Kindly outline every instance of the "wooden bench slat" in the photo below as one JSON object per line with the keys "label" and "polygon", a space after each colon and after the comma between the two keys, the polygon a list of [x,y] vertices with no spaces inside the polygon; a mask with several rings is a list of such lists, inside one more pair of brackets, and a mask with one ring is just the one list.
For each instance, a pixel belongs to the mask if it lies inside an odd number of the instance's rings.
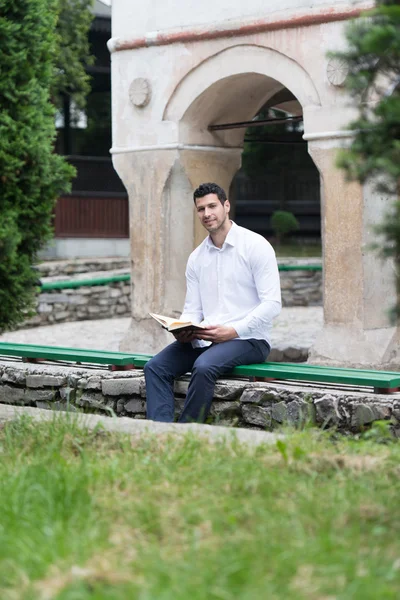
{"label": "wooden bench slat", "polygon": [[[238,376],[295,380],[326,383],[338,383],[361,386],[371,386],[375,388],[390,389],[400,387],[400,373],[388,371],[331,367],[298,363],[271,363],[265,363],[239,366],[232,370],[230,376]],[[37,359],[42,359],[113,365],[118,366],[132,365],[141,369],[152,358],[152,354],[136,353],[129,353],[88,349],[72,348],[0,342],[0,355]]]}
{"label": "wooden bench slat", "polygon": [[121,365],[132,364],[135,354],[114,352],[100,351],[73,348],[52,347],[29,345],[23,345],[0,343],[0,355],[12,356],[36,359],[43,359],[67,361],[82,362],[90,362],[102,364],[108,364]]}
{"label": "wooden bench slat", "polygon": [[364,371],[359,373],[357,369],[344,369],[343,372],[340,368],[332,367],[327,367],[315,369],[312,365],[305,365],[297,364],[283,367],[278,363],[264,363],[257,365],[245,365],[237,367],[231,373],[235,375],[261,377],[273,377],[279,379],[291,379],[295,380],[334,383],[343,383],[353,385],[367,386],[387,388],[392,388],[399,387],[400,383],[400,373],[391,373],[375,371]]}
{"label": "wooden bench slat", "polygon": [[[342,383],[352,385],[380,387],[388,389],[395,388],[400,386],[400,373],[383,371],[363,370],[344,368],[317,366],[299,363],[270,363],[244,365],[234,368],[229,375],[234,375],[250,377],[257,377],[295,380],[334,383]],[[143,367],[149,359],[142,357],[136,357],[133,364],[137,367]]]}

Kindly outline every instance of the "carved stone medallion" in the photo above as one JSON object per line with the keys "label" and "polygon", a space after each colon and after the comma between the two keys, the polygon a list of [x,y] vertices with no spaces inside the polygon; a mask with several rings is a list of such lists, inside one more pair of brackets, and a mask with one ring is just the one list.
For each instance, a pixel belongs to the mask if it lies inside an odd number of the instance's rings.
{"label": "carved stone medallion", "polygon": [[132,81],[129,90],[129,96],[130,100],[134,106],[142,108],[146,106],[149,102],[151,97],[151,87],[150,83],[147,79],[143,78],[137,78]]}
{"label": "carved stone medallion", "polygon": [[327,69],[327,77],[329,82],[333,85],[338,87],[343,86],[349,71],[348,67],[345,61],[341,59],[336,58],[332,58],[328,60]]}

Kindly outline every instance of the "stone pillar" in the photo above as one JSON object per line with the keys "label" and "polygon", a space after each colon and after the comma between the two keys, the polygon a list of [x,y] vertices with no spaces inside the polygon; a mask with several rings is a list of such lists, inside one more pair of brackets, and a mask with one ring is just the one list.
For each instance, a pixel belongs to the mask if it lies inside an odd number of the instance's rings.
{"label": "stone pillar", "polygon": [[230,182],[240,165],[240,150],[181,148],[177,145],[176,149],[161,149],[113,154],[113,164],[128,191],[131,251],[132,319],[130,327],[120,346],[121,350],[155,353],[173,341],[173,336],[161,328],[147,313],[153,312],[179,318],[183,307],[186,289],[185,280],[185,268],[189,254],[204,238],[204,234],[198,226],[194,212],[193,189],[205,181],[215,181],[228,189]]}
{"label": "stone pillar", "polygon": [[394,271],[391,261],[381,261],[371,246],[375,240],[374,226],[379,223],[388,206],[387,199],[379,196],[372,186],[361,186],[357,183],[347,183],[343,172],[335,167],[338,148],[338,140],[309,141],[309,151],[320,173],[322,189],[321,200],[324,286],[324,327],[311,351],[309,361],[313,363],[336,364],[340,366],[362,366],[374,368],[388,367],[398,347],[396,328],[390,323],[389,312],[395,301]]}

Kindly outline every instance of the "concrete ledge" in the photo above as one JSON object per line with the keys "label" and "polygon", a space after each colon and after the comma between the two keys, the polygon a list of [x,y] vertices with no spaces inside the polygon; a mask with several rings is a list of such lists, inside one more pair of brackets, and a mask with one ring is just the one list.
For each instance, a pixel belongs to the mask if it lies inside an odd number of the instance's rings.
{"label": "concrete ledge", "polygon": [[[283,436],[275,433],[256,431],[251,431],[244,429],[231,429],[223,427],[195,424],[169,424],[146,421],[136,421],[125,417],[119,418],[113,418],[96,415],[78,414],[59,413],[56,417],[67,419],[73,418],[80,426],[91,429],[100,428],[107,431],[127,434],[136,437],[155,435],[170,435],[182,438],[191,434],[205,438],[212,442],[222,441],[247,444],[253,446],[257,446],[274,443]],[[27,416],[37,421],[52,421],[55,416],[53,411],[36,408],[0,405],[0,423],[11,421],[22,416]]]}

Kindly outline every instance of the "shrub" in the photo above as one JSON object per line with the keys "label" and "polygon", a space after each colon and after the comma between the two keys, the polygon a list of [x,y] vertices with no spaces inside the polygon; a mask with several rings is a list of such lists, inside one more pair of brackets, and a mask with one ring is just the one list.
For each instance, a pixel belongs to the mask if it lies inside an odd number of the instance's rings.
{"label": "shrub", "polygon": [[270,222],[276,237],[278,245],[284,236],[290,233],[299,229],[299,223],[297,219],[294,214],[288,211],[276,211],[272,214]]}
{"label": "shrub", "polygon": [[56,0],[0,0],[0,46],[2,61],[0,76],[0,94],[2,98],[2,109],[0,115],[0,174],[1,179],[0,210],[0,331],[16,325],[24,319],[27,311],[33,304],[37,274],[32,267],[38,251],[51,236],[51,215],[57,197],[68,190],[74,171],[61,156],[54,154],[53,143],[55,135],[54,109],[50,101],[50,87],[54,76],[55,50],[57,46],[56,28],[59,6]]}

